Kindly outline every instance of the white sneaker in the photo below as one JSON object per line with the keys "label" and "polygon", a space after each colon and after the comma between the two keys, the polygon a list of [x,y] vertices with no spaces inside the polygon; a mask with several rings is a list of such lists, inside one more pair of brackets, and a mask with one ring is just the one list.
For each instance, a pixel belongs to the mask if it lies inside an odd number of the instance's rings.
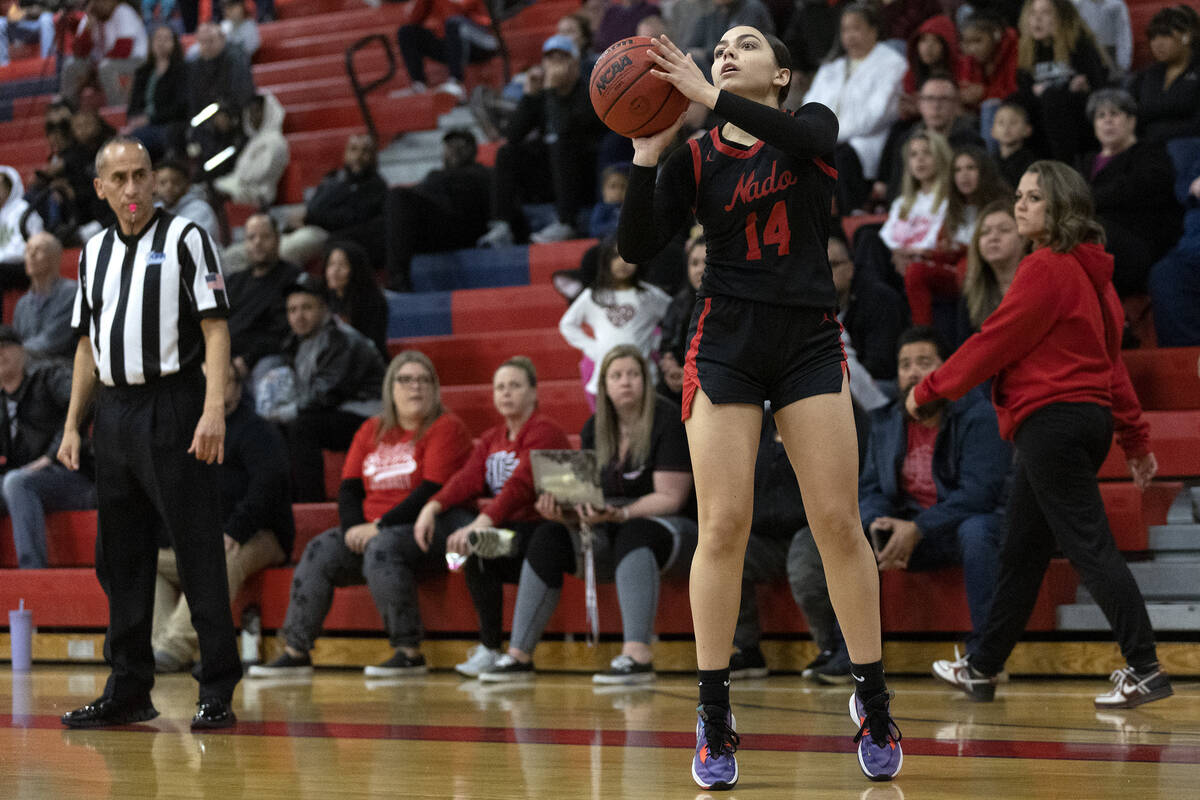
{"label": "white sneaker", "polygon": [[423,94],[427,91],[427,87],[423,82],[417,81],[413,81],[408,87],[401,89],[395,93],[395,96],[400,97],[408,97],[416,95]]}
{"label": "white sneaker", "polygon": [[1097,709],[1112,709],[1131,708],[1173,695],[1173,689],[1166,673],[1160,669],[1144,676],[1139,676],[1132,666],[1113,671],[1110,677],[1114,684],[1112,690],[1095,698],[1094,704]]}
{"label": "white sneaker", "polygon": [[977,672],[970,666],[966,655],[960,655],[957,645],[954,650],[955,657],[954,661],[946,660],[937,660],[931,665],[934,676],[960,689],[973,700],[987,703],[994,699],[997,681],[996,676],[986,676]]}
{"label": "white sneaker", "polygon": [[466,97],[466,92],[462,85],[452,78],[434,88],[434,92],[452,95],[458,102],[463,102]]}
{"label": "white sneaker", "polygon": [[466,661],[456,665],[455,669],[460,674],[468,677],[475,678],[494,665],[501,655],[499,650],[491,649],[479,644],[470,650]]}
{"label": "white sneaker", "polygon": [[556,221],[530,236],[531,241],[537,243],[550,243],[563,241],[576,238],[577,234],[573,227],[560,221]]}
{"label": "white sneaker", "polygon": [[489,225],[488,231],[477,240],[476,246],[482,248],[491,248],[511,246],[515,242],[510,225],[504,221],[491,221]]}

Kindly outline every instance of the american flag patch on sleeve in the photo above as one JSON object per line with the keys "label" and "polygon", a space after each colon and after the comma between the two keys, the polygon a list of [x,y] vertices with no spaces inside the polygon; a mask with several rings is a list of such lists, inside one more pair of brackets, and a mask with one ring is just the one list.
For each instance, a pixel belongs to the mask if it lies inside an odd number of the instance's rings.
{"label": "american flag patch on sleeve", "polygon": [[205,282],[208,288],[213,291],[225,291],[225,285],[223,275],[219,272],[210,272],[205,274]]}

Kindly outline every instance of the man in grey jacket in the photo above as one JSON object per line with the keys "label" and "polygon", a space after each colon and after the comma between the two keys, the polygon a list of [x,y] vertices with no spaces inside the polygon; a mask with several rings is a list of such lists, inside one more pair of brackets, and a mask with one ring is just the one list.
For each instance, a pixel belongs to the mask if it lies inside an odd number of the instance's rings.
{"label": "man in grey jacket", "polygon": [[155,170],[155,198],[167,212],[195,222],[207,232],[215,243],[221,240],[218,219],[212,207],[204,197],[202,187],[192,186],[190,169],[182,162],[168,160],[159,163]]}
{"label": "man in grey jacket", "polygon": [[298,502],[319,502],[325,500],[322,450],[346,451],[362,422],[380,411],[380,389],[384,372],[382,357],[372,342],[349,326],[339,322],[330,312],[324,286],[310,275],[302,274],[285,292],[288,324],[291,332],[284,341],[283,356],[295,373],[297,415],[286,427],[293,474],[293,501]]}

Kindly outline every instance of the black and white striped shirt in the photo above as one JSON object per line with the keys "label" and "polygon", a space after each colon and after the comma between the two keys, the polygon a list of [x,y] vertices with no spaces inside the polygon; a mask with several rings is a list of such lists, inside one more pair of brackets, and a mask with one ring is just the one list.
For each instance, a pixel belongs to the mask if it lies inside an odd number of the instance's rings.
{"label": "black and white striped shirt", "polygon": [[92,237],[83,248],[79,262],[79,282],[71,323],[77,334],[89,337],[100,380],[107,387],[144,384],[188,368],[199,367],[205,357],[200,319],[229,317],[229,305],[218,257],[207,233],[193,222],[159,209],[140,235],[127,237],[114,225]]}

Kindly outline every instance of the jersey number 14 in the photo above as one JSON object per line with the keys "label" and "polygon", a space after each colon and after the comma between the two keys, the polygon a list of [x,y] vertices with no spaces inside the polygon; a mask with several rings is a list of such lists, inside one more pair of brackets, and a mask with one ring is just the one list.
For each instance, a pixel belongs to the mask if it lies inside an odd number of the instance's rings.
{"label": "jersey number 14", "polygon": [[[762,232],[761,243],[765,245],[773,245],[778,247],[778,255],[783,256],[789,253],[790,234],[785,201],[779,200],[772,208]],[[745,233],[748,246],[746,260],[760,260],[762,255],[758,230],[758,212],[751,212],[746,219]]]}

